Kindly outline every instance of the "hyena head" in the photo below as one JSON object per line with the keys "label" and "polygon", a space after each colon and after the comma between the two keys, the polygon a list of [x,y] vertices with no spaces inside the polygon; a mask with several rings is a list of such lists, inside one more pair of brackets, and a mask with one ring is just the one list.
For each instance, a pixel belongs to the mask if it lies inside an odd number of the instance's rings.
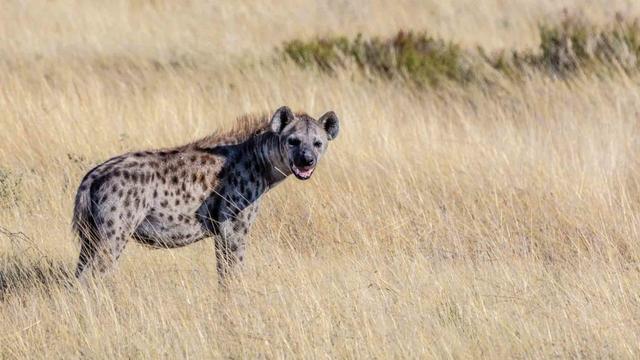
{"label": "hyena head", "polygon": [[281,156],[287,163],[288,168],[298,179],[305,180],[310,178],[315,168],[328,146],[328,141],[335,139],[339,131],[339,119],[333,111],[327,112],[317,120],[305,114],[295,114],[285,106],[278,109],[274,114],[271,120],[271,129],[279,138]]}

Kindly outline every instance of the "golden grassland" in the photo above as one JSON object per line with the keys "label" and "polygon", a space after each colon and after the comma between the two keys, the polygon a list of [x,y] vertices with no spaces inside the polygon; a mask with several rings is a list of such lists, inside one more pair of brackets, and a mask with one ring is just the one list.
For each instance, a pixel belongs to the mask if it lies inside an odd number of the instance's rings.
{"label": "golden grassland", "polygon": [[[418,91],[399,80],[377,81],[343,69],[332,77],[286,64],[263,62],[282,41],[319,34],[394,33],[400,28],[425,29],[468,46],[527,47],[537,43],[536,23],[558,16],[562,7],[577,8],[597,23],[618,10],[630,16],[640,14],[638,3],[619,1],[453,1],[449,3],[402,1],[391,7],[382,2],[243,1],[224,4],[194,2],[66,2],[0,3],[0,358],[277,358],[281,357],[442,358],[638,357],[640,353],[640,159],[640,78],[621,74],[613,76],[581,75],[561,81],[537,73],[495,88],[446,86]],[[124,151],[177,145],[229,126],[242,113],[270,111],[283,104],[317,115],[333,108],[341,118],[341,132],[311,181],[288,180],[268,194],[251,234],[246,265],[226,292],[217,287],[213,246],[209,240],[178,250],[150,250],[130,243],[116,272],[83,288],[68,284],[79,250],[70,228],[72,201],[80,179],[91,166]]]}

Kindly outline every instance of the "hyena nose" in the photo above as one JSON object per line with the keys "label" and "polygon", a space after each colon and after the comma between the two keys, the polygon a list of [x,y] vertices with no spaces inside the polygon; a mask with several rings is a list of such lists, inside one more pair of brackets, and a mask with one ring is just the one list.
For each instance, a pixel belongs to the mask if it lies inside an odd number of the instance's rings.
{"label": "hyena nose", "polygon": [[303,166],[313,166],[315,163],[315,157],[311,154],[305,152],[302,157],[301,160]]}

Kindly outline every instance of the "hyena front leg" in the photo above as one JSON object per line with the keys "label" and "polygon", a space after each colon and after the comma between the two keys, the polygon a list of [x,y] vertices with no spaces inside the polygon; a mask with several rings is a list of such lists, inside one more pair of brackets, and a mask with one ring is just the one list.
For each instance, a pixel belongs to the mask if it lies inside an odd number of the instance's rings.
{"label": "hyena front leg", "polygon": [[219,233],[215,238],[218,279],[220,284],[225,286],[230,276],[236,267],[243,262],[246,246],[246,234],[248,225],[241,220],[237,220],[233,221],[229,220],[220,224],[219,229]]}
{"label": "hyena front leg", "polygon": [[217,223],[217,230],[215,240],[218,278],[221,285],[225,286],[233,270],[243,263],[245,255],[246,243],[247,236],[251,226],[254,221],[258,211],[259,205],[259,201],[255,201],[233,215],[224,212],[220,213],[227,219]]}

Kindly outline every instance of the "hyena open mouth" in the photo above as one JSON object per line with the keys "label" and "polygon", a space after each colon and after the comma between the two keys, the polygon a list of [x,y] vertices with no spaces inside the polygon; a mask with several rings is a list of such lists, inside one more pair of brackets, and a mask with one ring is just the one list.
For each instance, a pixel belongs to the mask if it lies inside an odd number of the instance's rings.
{"label": "hyena open mouth", "polygon": [[306,180],[310,178],[316,168],[313,166],[302,167],[302,166],[299,167],[291,163],[290,167],[292,171],[292,172],[298,179],[302,180]]}

